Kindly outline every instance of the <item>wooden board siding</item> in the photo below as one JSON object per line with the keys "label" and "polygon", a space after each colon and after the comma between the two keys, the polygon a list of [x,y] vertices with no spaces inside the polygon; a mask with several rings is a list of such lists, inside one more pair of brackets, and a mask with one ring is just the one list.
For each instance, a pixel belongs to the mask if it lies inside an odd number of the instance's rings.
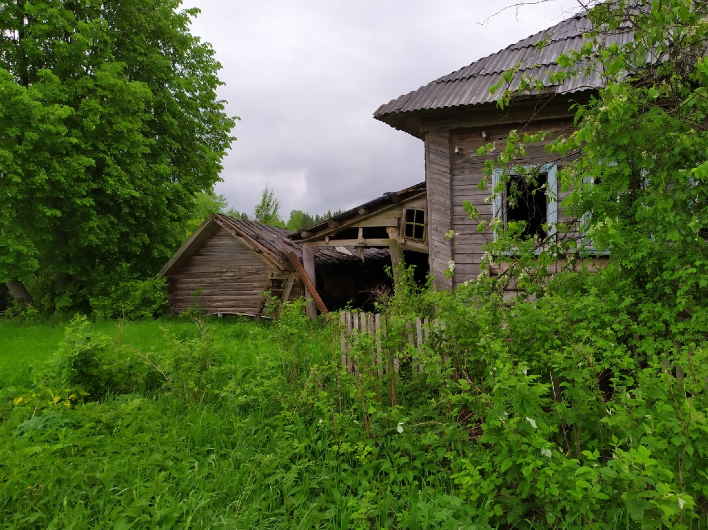
{"label": "wooden board siding", "polygon": [[452,255],[452,247],[451,242],[444,234],[452,228],[451,202],[450,153],[449,131],[438,131],[428,132],[425,137],[425,155],[427,198],[429,255],[430,274],[434,279],[433,283],[434,287],[440,290],[450,290],[453,283],[445,277],[444,271],[448,268]]}
{"label": "wooden board siding", "polygon": [[[491,179],[484,191],[477,188],[483,178],[483,166],[487,158],[495,158],[504,146],[509,130],[516,129],[522,132],[523,124],[471,129],[460,129],[451,131],[449,138],[450,153],[450,187],[451,215],[450,224],[458,235],[454,237],[451,248],[452,258],[455,262],[454,287],[481,274],[480,265],[483,253],[482,246],[493,238],[492,233],[488,230],[483,233],[477,233],[478,220],[471,220],[463,208],[463,201],[468,200],[480,212],[480,220],[492,220]],[[541,143],[528,146],[526,156],[518,162],[524,165],[541,165],[555,160],[553,155],[549,154],[545,147],[555,136],[572,132],[572,120],[567,119],[536,122],[527,127],[527,132],[540,131],[553,131],[553,136]],[[490,157],[477,156],[477,149],[490,142],[497,142],[498,148]],[[445,255],[446,249],[432,243],[431,256],[435,247],[435,254]],[[568,194],[562,192],[558,198],[559,203]],[[558,220],[562,222],[566,218],[559,212]],[[427,194],[431,195],[429,183]],[[449,226],[445,222],[440,227]],[[481,135],[484,130],[486,139]],[[455,153],[455,147],[459,152]]]}
{"label": "wooden board siding", "polygon": [[[220,313],[254,315],[258,314],[264,291],[268,288],[276,297],[284,291],[290,271],[280,271],[272,267],[259,255],[237,237],[220,227],[174,274],[169,275],[169,300],[170,311],[178,313],[186,311],[198,303],[208,314]],[[289,299],[293,299],[302,295],[302,286],[297,282],[292,288]]]}

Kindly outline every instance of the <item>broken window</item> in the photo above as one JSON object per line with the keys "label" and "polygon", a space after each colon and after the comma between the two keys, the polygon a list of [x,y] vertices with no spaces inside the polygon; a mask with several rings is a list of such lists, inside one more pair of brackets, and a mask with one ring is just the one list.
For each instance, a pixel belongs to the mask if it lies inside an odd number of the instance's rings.
{"label": "broken window", "polygon": [[548,212],[545,191],[545,185],[547,181],[547,174],[541,174],[532,179],[528,179],[517,175],[512,175],[507,182],[505,191],[506,205],[506,214],[505,225],[511,222],[524,222],[524,227],[521,238],[532,238],[536,236],[544,240],[546,233],[544,226],[547,221]]}
{"label": "broken window", "polygon": [[409,239],[424,240],[425,236],[425,211],[421,209],[405,209],[404,226],[404,238]]}
{"label": "broken window", "polygon": [[545,225],[557,223],[557,182],[556,178],[557,168],[556,164],[547,164],[537,168],[537,171],[529,175],[510,175],[503,189],[499,191],[498,186],[502,177],[502,170],[498,170],[493,173],[493,188],[498,191],[493,203],[493,216],[502,219],[505,230],[510,222],[524,222],[524,228],[522,234],[523,239],[538,236],[541,240],[553,235],[554,231],[552,226],[549,234]]}

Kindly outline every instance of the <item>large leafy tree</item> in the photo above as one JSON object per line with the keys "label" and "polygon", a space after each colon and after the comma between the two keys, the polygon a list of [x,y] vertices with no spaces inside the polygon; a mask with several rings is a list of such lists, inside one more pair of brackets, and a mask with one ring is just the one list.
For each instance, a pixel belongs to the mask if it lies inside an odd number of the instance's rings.
{"label": "large leafy tree", "polygon": [[[594,24],[583,47],[559,57],[560,68],[551,81],[592,73],[604,83],[588,104],[577,105],[576,131],[549,144],[549,158],[562,160],[563,207],[572,221],[560,223],[529,239],[522,227],[480,222],[480,230],[492,229],[498,237],[486,247],[485,263],[505,261],[509,267],[498,278],[483,277],[462,289],[462,300],[475,300],[465,315],[455,319],[467,332],[463,345],[476,365],[467,379],[475,384],[468,394],[476,400],[468,406],[484,434],[485,448],[469,462],[465,477],[474,496],[489,485],[488,505],[500,503],[492,524],[520,524],[520,520],[542,516],[550,526],[616,528],[620,520],[628,528],[687,528],[705,523],[708,513],[708,491],[705,487],[708,421],[708,295],[708,3],[689,0],[616,0],[595,4],[588,16]],[[544,134],[512,134],[497,160],[488,162],[487,176],[497,168],[504,171],[497,194],[512,177],[533,180],[539,170],[522,164],[527,145]],[[519,295],[511,305],[500,296],[503,287],[515,286]],[[526,79],[521,88],[533,90],[550,80]],[[548,476],[567,485],[548,488]],[[513,104],[513,92],[506,93],[500,102]],[[514,77],[512,71],[499,86]]]}
{"label": "large leafy tree", "polygon": [[8,282],[13,296],[28,299],[27,289],[49,307],[71,307],[87,297],[91,288],[104,281],[154,273],[179,244],[196,193],[210,189],[219,178],[220,162],[231,141],[233,122],[216,96],[219,65],[210,46],[191,34],[188,25],[198,10],[179,10],[180,0],[29,0],[0,2],[0,250],[0,281]]}

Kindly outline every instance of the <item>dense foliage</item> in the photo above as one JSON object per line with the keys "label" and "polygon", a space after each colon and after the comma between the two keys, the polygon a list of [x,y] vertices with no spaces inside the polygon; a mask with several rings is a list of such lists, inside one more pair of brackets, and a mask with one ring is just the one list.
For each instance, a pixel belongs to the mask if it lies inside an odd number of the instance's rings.
{"label": "dense foliage", "polygon": [[233,123],[216,97],[219,65],[210,46],[189,33],[189,23],[198,10],[179,10],[180,0],[100,1],[33,0],[24,2],[4,2],[0,9],[0,193],[4,199],[0,215],[0,280],[17,289],[27,288],[36,306],[49,311],[85,306],[94,283],[109,278],[115,282],[153,275],[183,240],[184,226],[197,192],[210,190],[219,177],[220,162],[232,139],[229,135]]}
{"label": "dense foliage", "polygon": [[[300,303],[279,307],[280,321],[268,324],[212,323],[197,317],[193,331],[169,335],[152,351],[126,341],[122,327],[112,341],[82,318],[72,322],[55,356],[14,387],[3,389],[0,404],[0,499],[0,524],[7,528],[120,526],[226,528],[705,528],[708,523],[708,327],[706,230],[708,75],[703,57],[708,30],[704,3],[669,0],[641,4],[616,1],[593,12],[598,30],[595,43],[560,60],[572,70],[587,67],[586,57],[600,57],[608,84],[590,104],[579,108],[576,134],[553,142],[550,151],[572,159],[559,175],[569,194],[562,205],[575,221],[546,229],[544,239],[523,237],[523,226],[479,225],[498,234],[487,248],[486,264],[506,262],[506,273],[485,275],[449,294],[416,289],[405,270],[395,294],[380,301],[385,333],[354,336],[348,356],[358,368],[351,373],[341,368],[339,321],[307,322]],[[511,135],[495,166],[532,180],[535,172],[514,163],[534,136]],[[410,344],[416,317],[431,317],[430,340],[418,349]],[[635,41],[619,46],[602,40],[610,29],[633,26]],[[513,302],[503,293],[508,286],[517,289]],[[644,60],[653,54],[661,58],[649,67]]]}
{"label": "dense foliage", "polygon": [[[575,134],[551,142],[548,156],[564,162],[560,177],[566,197],[560,204],[572,221],[547,227],[533,238],[524,234],[524,223],[480,222],[479,230],[492,230],[496,239],[486,247],[485,265],[504,263],[503,274],[468,286],[465,296],[476,304],[473,314],[465,315],[465,346],[476,361],[463,385],[470,391],[470,419],[479,422],[480,442],[489,444],[490,452],[471,459],[468,471],[458,476],[470,484],[470,496],[492,499],[500,506],[494,520],[517,523],[531,514],[545,517],[548,524],[610,526],[627,516],[627,521],[643,528],[690,526],[695,517],[706,523],[708,487],[706,403],[706,338],[708,334],[708,251],[707,230],[708,156],[708,68],[705,57],[708,40],[708,6],[703,2],[668,0],[637,2],[619,0],[598,5],[588,14],[595,26],[582,49],[563,55],[558,61],[565,69],[553,75],[552,82],[596,70],[606,85],[587,105],[578,105]],[[541,169],[519,164],[528,144],[544,138],[545,134],[512,134],[496,160],[487,162],[486,175],[503,168],[495,196],[506,193],[507,183],[522,179],[533,188]],[[525,79],[520,90],[543,90],[543,79]],[[519,295],[514,304],[504,305],[501,292],[510,287]],[[513,104],[514,92],[506,91],[500,105]],[[632,42],[614,37],[631,30]],[[497,90],[514,77],[512,72],[502,78]],[[490,144],[479,153],[492,153],[498,146]],[[467,209],[474,218],[478,214],[468,203]]]}
{"label": "dense foliage", "polygon": [[[341,367],[339,321],[309,323],[300,303],[280,307],[281,321],[271,324],[215,322],[196,318],[195,324],[154,323],[127,339],[131,326],[121,322],[113,340],[82,318],[72,321],[56,354],[32,370],[34,383],[15,376],[15,386],[2,391],[0,402],[0,468],[3,472],[1,519],[7,528],[53,527],[72,520],[77,528],[126,524],[137,528],[212,527],[326,528],[704,528],[708,518],[708,443],[707,358],[702,348],[682,349],[666,357],[664,345],[646,329],[656,322],[652,313],[637,320],[633,303],[617,298],[605,275],[572,273],[558,276],[541,299],[508,305],[489,282],[473,283],[453,294],[417,290],[404,272],[400,290],[382,304],[384,334],[354,336],[349,357],[358,367],[352,374]],[[413,319],[434,309],[429,342],[417,349],[410,344]],[[158,346],[143,348],[139,343],[161,326],[169,330]]]}

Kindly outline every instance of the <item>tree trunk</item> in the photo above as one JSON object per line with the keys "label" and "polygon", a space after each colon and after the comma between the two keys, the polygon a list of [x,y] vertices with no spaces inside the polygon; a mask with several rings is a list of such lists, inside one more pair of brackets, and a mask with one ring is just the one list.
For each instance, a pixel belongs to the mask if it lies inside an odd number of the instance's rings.
{"label": "tree trunk", "polygon": [[21,309],[24,310],[28,305],[32,303],[32,297],[23,284],[23,283],[16,279],[12,279],[6,283],[11,296],[19,303]]}

